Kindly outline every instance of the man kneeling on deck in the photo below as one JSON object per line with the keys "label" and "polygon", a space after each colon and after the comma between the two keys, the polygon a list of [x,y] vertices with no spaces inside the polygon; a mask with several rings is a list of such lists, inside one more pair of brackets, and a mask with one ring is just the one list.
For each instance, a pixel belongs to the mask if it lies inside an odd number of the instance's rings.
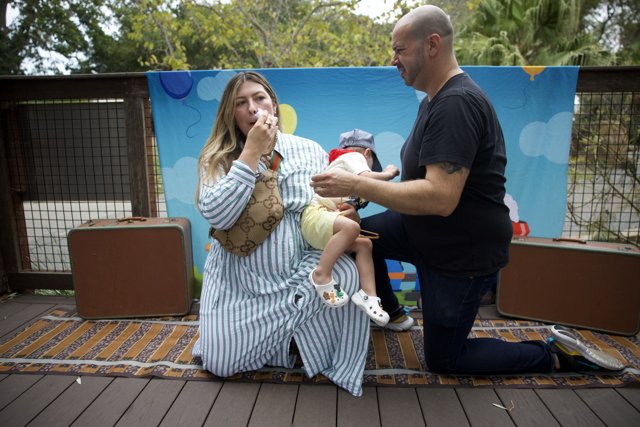
{"label": "man kneeling on deck", "polygon": [[362,228],[379,234],[380,238],[373,242],[377,294],[390,317],[387,329],[408,330],[413,323],[397,300],[390,285],[385,259],[414,263],[420,281],[423,306],[425,356],[429,371],[447,374],[514,374],[563,370],[618,370],[624,368],[617,359],[583,345],[566,329],[553,326],[550,341],[508,342],[491,338],[468,339],[469,333],[477,314],[482,294],[488,283],[495,282],[499,270],[506,266],[513,231],[508,208],[504,205],[506,153],[502,130],[492,103],[475,82],[459,68],[453,49],[453,28],[447,15],[436,6],[422,6],[408,13],[398,21],[392,33],[393,61],[406,85],[427,93],[420,106],[414,126],[400,153],[402,170],[400,182],[381,181],[337,171],[329,171],[312,177],[312,185],[317,193],[324,197],[358,196],[386,207],[388,211],[362,219]]}

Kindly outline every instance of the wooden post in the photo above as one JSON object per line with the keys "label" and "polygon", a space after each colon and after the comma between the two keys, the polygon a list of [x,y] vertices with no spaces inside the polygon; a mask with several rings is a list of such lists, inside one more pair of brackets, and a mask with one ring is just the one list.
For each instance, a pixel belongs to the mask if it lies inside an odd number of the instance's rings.
{"label": "wooden post", "polygon": [[137,97],[124,97],[125,107],[125,121],[127,144],[127,148],[129,163],[129,174],[131,195],[132,211],[132,216],[142,216],[147,217],[151,216],[147,169],[146,148],[146,136],[144,110],[144,99]]}
{"label": "wooden post", "polygon": [[0,240],[0,254],[2,263],[0,271],[0,293],[6,291],[8,287],[7,282],[7,273],[20,271],[20,262],[18,240],[17,223],[14,208],[14,204],[10,182],[9,169],[7,157],[9,133],[11,128],[10,117],[10,111],[3,102],[0,111],[0,120],[2,132],[0,134],[0,234],[2,237]]}

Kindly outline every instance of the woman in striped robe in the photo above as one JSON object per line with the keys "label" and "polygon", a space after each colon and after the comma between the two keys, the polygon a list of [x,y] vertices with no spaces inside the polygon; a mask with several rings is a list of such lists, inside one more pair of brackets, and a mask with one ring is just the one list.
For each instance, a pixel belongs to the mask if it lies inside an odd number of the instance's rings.
{"label": "woman in striped robe", "polygon": [[[300,230],[300,215],[312,196],[310,177],[327,167],[327,153],[314,141],[282,133],[278,125],[277,98],[269,83],[259,73],[243,72],[235,75],[225,88],[217,114],[213,131],[200,156],[197,202],[202,214],[214,229],[227,229],[232,226],[247,204],[255,184],[255,174],[265,169],[264,155],[274,150],[283,157],[278,172],[278,183],[285,209],[284,217],[267,239],[249,256],[239,257],[225,251],[217,241],[213,242],[205,264],[203,286],[200,304],[200,336],[193,350],[194,356],[200,357],[204,368],[221,377],[269,366],[292,368],[295,357],[289,354],[291,339],[297,344],[306,374],[310,378],[320,373],[355,396],[362,395],[362,382],[369,337],[369,320],[353,303],[334,309],[323,304],[309,281],[309,273],[318,264],[320,253],[305,243]],[[344,255],[334,267],[334,278],[350,296],[359,288],[357,270],[351,257]],[[256,117],[259,108],[267,113]]]}

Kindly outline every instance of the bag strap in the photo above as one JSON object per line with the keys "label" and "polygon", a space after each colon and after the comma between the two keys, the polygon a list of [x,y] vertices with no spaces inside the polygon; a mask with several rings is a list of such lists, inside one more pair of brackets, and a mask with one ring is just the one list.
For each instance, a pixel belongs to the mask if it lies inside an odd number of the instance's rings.
{"label": "bag strap", "polygon": [[380,238],[379,233],[374,232],[363,229],[360,230],[360,235],[357,237],[359,237],[367,238],[373,240]]}
{"label": "bag strap", "polygon": [[278,172],[280,168],[282,159],[282,156],[275,150],[273,150],[271,154],[270,158],[267,162],[268,168],[276,172]]}

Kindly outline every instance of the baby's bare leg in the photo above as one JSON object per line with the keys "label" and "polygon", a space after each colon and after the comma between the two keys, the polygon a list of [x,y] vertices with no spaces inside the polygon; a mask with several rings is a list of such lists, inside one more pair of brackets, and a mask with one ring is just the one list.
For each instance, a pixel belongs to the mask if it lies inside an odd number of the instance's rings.
{"label": "baby's bare leg", "polygon": [[341,256],[352,246],[353,242],[357,239],[360,232],[360,228],[358,223],[342,216],[337,216],[333,226],[333,235],[329,240],[320,258],[318,266],[315,270],[313,276],[314,282],[319,285],[325,284],[330,282],[332,277],[332,271],[337,259]]}
{"label": "baby's bare leg", "polygon": [[372,244],[371,240],[363,237],[358,237],[353,243],[349,249],[351,251],[356,253],[356,264],[360,279],[361,288],[368,296],[376,296],[374,266],[372,258]]}

